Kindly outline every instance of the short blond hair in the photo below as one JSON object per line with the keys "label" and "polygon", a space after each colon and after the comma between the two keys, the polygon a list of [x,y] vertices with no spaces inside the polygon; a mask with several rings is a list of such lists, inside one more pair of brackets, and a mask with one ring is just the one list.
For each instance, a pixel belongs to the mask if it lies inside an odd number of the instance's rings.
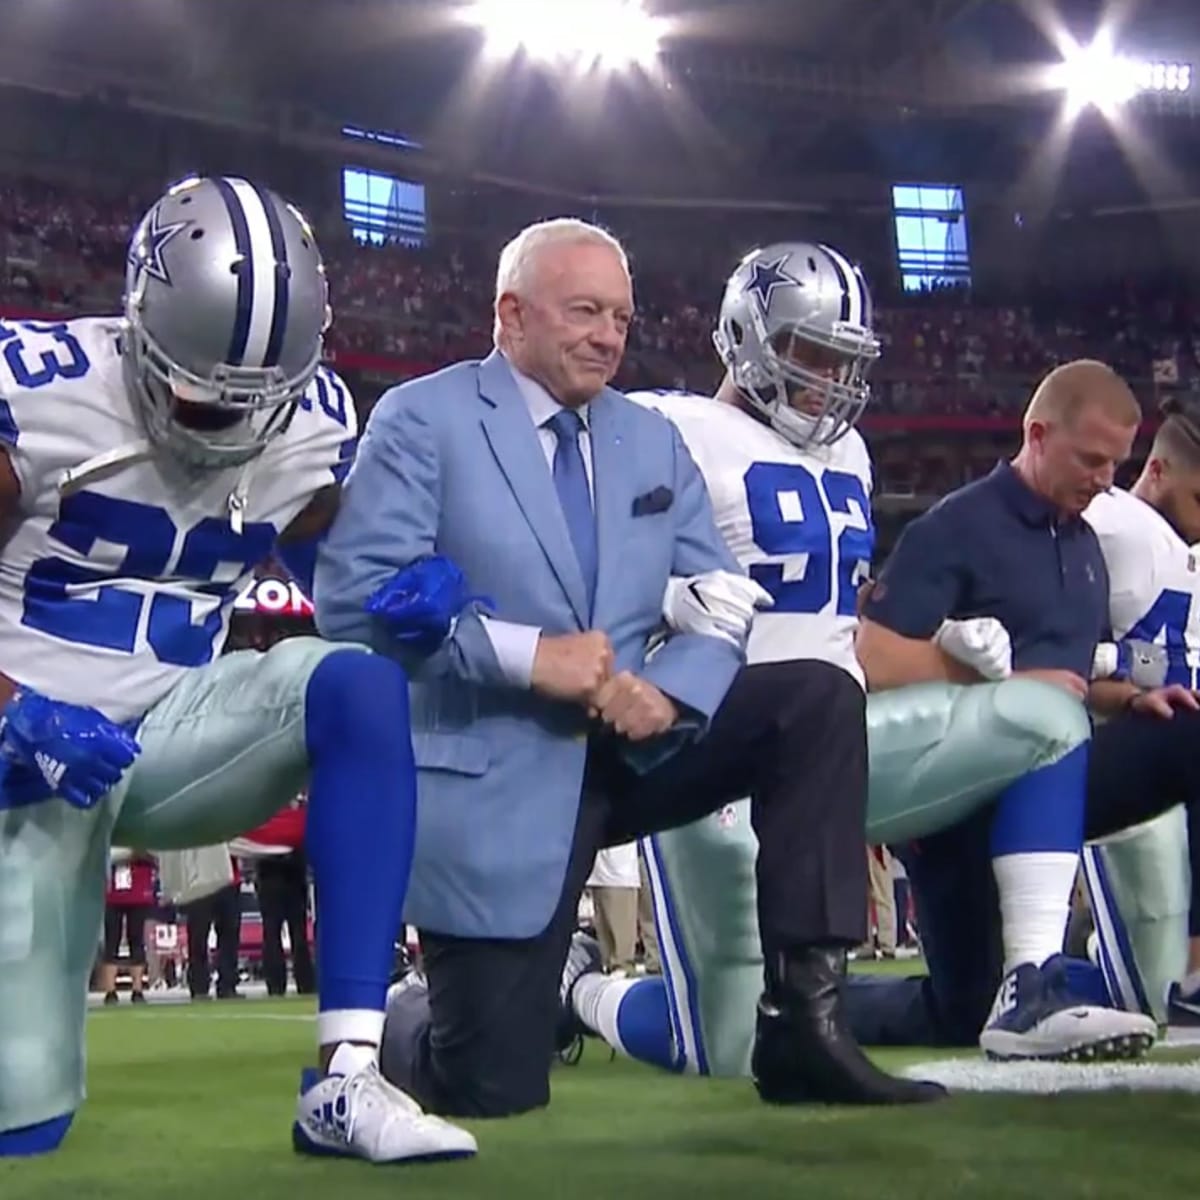
{"label": "short blond hair", "polygon": [[1025,412],[1023,425],[1027,430],[1032,421],[1071,425],[1088,409],[1098,410],[1111,420],[1123,425],[1139,425],[1143,417],[1140,405],[1126,381],[1109,365],[1098,360],[1082,359],[1060,365],[1049,372],[1038,385]]}
{"label": "short blond hair", "polygon": [[537,257],[552,246],[587,244],[603,246],[611,250],[618,258],[627,276],[631,277],[628,255],[620,242],[613,234],[601,227],[574,217],[559,217],[532,224],[523,229],[503,247],[499,257],[494,298],[494,337],[498,341],[500,333],[498,307],[501,297],[508,293],[520,295],[529,287]]}

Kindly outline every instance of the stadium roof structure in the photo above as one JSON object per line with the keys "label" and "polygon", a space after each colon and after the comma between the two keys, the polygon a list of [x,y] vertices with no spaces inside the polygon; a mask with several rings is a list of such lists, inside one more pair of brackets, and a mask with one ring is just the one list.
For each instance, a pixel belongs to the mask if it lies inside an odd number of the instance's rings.
{"label": "stadium roof structure", "polygon": [[[335,135],[346,125],[396,138],[432,169],[595,196],[694,193],[696,197],[793,195],[800,179],[807,194],[852,198],[881,180],[941,179],[1011,184],[1029,173],[1062,123],[1062,94],[1046,81],[1067,34],[1085,44],[1099,28],[1111,29],[1123,52],[1147,59],[1200,63],[1196,0],[827,0],[644,0],[663,27],[660,54],[650,67],[608,72],[487,58],[469,0],[5,0],[5,37],[0,47],[0,84],[120,100],[134,106],[294,133]],[[1094,201],[1098,180],[1110,200],[1148,191],[1113,120],[1096,113],[1079,118],[1059,145],[1056,178]],[[1149,135],[1160,170],[1151,191],[1187,194],[1200,137],[1200,76],[1194,89],[1142,96],[1129,114]],[[533,0],[507,0],[514,13]]]}

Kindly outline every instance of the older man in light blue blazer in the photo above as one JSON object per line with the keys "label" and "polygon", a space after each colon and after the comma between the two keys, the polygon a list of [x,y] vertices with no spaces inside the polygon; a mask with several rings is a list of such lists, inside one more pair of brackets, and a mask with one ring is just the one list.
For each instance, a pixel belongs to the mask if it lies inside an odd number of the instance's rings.
{"label": "older man in light blue blazer", "polygon": [[[862,692],[842,671],[812,662],[742,667],[754,594],[715,528],[703,480],[671,423],[610,389],[634,313],[626,254],[610,234],[567,218],[527,228],[502,253],[497,280],[496,352],[392,389],[371,416],[334,528],[319,557],[315,593],[318,627],[328,637],[363,641],[403,659],[411,672],[412,728],[419,775],[418,849],[405,917],[421,929],[428,986],[407,986],[392,1013],[384,1072],[436,1111],[499,1116],[546,1104],[562,974],[581,890],[598,847],[689,822],[749,793],[760,842],[759,893],[769,1009],[760,1055],[771,1060],[774,1098],[891,1102],[925,1098],[918,1087],[877,1073],[841,1026],[837,984],[847,948],[865,932],[864,835],[866,751]],[[450,557],[482,598],[461,613],[441,648],[424,659],[407,652],[386,620],[367,617],[366,600],[413,564],[432,554]],[[699,617],[688,632],[660,640],[664,599],[671,579],[685,579]]]}

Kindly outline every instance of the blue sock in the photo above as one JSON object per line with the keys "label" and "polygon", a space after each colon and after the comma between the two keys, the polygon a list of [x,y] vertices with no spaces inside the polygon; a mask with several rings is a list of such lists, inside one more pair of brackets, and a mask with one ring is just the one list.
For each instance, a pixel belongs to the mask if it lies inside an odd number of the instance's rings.
{"label": "blue sock", "polygon": [[1040,964],[1061,951],[1082,844],[1085,813],[1088,747],[1085,743],[1055,763],[1028,774],[1008,787],[998,800],[990,829],[992,861],[1001,912],[1006,972],[1023,963]]}
{"label": "blue sock", "polygon": [[379,1042],[395,940],[400,930],[414,847],[416,820],[416,774],[409,723],[407,680],[401,668],[392,661],[355,650],[333,652],[318,665],[309,682],[306,699],[306,736],[311,765],[306,846],[315,881],[317,958],[319,965],[319,1009],[321,1013],[378,1014],[378,1021],[326,1022],[319,1032],[322,1044],[337,1041]]}
{"label": "blue sock", "polygon": [[74,1113],[70,1113],[27,1127],[0,1132],[0,1157],[27,1157],[50,1153],[61,1145],[72,1123]]}
{"label": "blue sock", "polygon": [[993,857],[1024,852],[1055,851],[1077,853],[1082,845],[1086,800],[1088,744],[1077,747],[1056,762],[1026,775],[1005,789],[996,803],[991,829],[991,850]]}
{"label": "blue sock", "polygon": [[577,1015],[586,1027],[598,1034],[615,1050],[653,1066],[672,1071],[683,1070],[683,1058],[676,1050],[672,1030],[666,981],[662,977],[628,978],[592,972],[583,976],[576,982],[572,996],[572,1004]]}
{"label": "blue sock", "polygon": [[621,1045],[630,1056],[643,1062],[672,1071],[678,1070],[682,1065],[676,1053],[672,1036],[665,979],[660,976],[638,979],[621,999],[616,1016],[617,1030]]}

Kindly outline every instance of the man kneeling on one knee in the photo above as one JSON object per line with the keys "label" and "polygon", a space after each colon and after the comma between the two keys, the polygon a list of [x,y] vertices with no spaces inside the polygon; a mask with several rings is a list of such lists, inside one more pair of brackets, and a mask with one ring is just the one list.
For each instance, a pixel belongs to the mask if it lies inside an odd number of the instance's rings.
{"label": "man kneeling on one knee", "polygon": [[[686,823],[749,794],[761,849],[757,863],[759,927],[765,965],[755,1056],[756,1083],[764,1100],[899,1103],[937,1098],[941,1088],[885,1076],[864,1057],[843,1022],[841,992],[846,952],[865,938],[867,754],[862,690],[845,673],[818,661],[744,666],[744,641],[757,595],[717,533],[703,480],[670,422],[610,389],[634,311],[626,254],[607,233],[569,219],[524,230],[501,254],[496,292],[496,350],[483,362],[464,362],[390,391],[374,410],[316,577],[317,622],[326,636],[366,641],[408,665],[421,806],[417,858],[406,916],[421,929],[427,985],[416,979],[392,1003],[382,1064],[389,1077],[441,1113],[500,1116],[547,1104],[562,972],[579,898],[597,849]],[[471,590],[485,597],[462,611],[445,643],[423,659],[389,632],[387,598],[374,595],[399,569],[439,552],[459,563]],[[675,634],[648,655],[672,575],[743,598],[744,621],[714,622],[710,633]]]}

